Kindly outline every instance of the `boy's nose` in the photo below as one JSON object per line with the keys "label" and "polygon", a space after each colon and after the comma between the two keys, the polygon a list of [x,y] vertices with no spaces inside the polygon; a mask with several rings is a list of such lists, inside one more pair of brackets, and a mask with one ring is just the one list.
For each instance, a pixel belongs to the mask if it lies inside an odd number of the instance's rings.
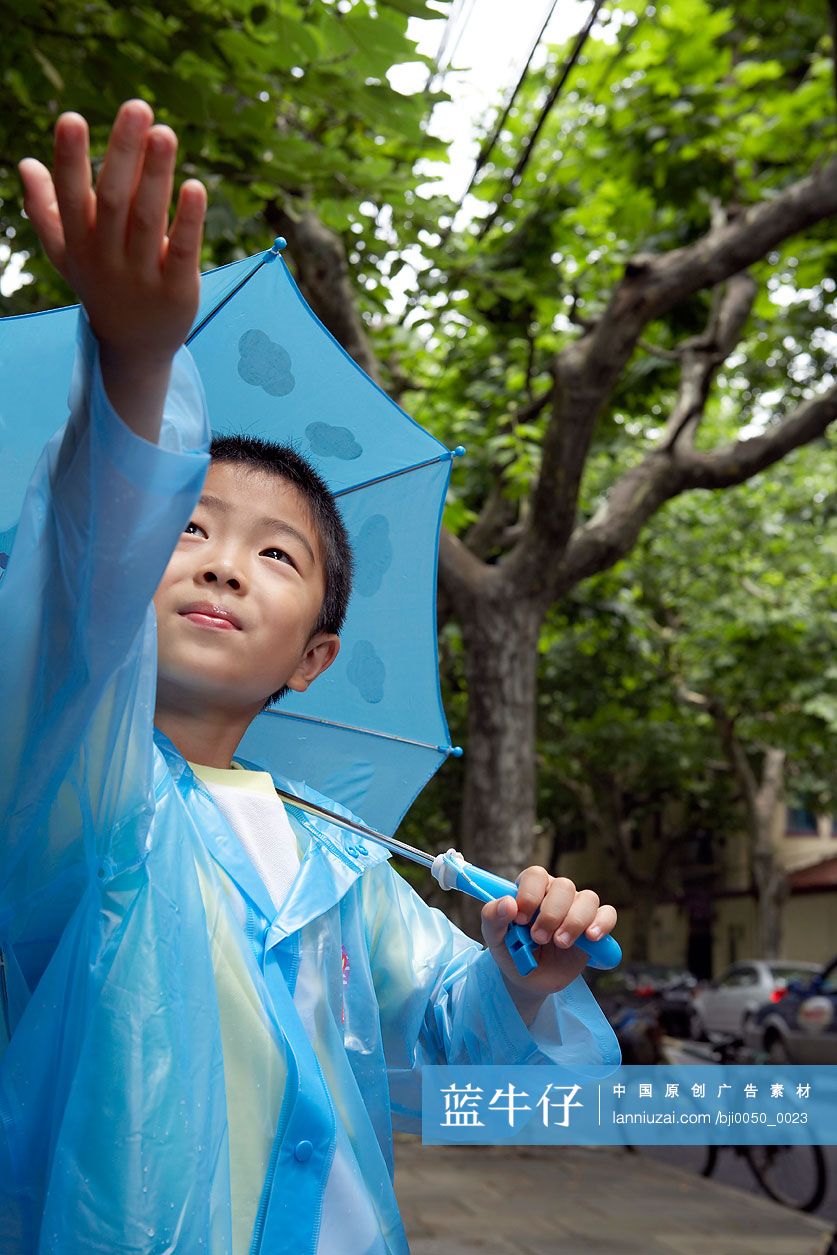
{"label": "boy's nose", "polygon": [[241,581],[240,577],[233,573],[229,567],[223,564],[216,564],[205,569],[202,574],[202,580],[208,584],[213,584],[217,582],[225,583],[235,590],[240,590],[241,586]]}

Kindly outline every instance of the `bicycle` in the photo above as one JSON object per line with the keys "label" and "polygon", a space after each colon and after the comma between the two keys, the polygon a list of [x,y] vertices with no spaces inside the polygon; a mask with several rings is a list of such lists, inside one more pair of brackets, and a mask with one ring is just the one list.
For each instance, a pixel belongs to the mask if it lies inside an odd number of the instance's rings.
{"label": "bicycle", "polygon": [[[723,1147],[708,1144],[705,1148],[706,1157],[699,1175],[710,1177],[715,1170],[721,1150],[732,1150],[735,1154],[744,1158],[761,1189],[776,1202],[803,1212],[813,1212],[820,1206],[826,1193],[828,1181],[826,1161],[822,1148],[817,1145],[738,1145]],[[747,1050],[740,1038],[733,1036],[709,1043],[716,1062],[723,1064],[750,1063],[760,1061],[760,1057]]]}

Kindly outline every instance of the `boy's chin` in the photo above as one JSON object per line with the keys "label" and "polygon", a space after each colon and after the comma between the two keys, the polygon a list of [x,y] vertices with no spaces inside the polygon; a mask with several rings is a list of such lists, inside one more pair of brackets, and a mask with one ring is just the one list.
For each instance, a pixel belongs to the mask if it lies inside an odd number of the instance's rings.
{"label": "boy's chin", "polygon": [[183,710],[209,708],[229,709],[232,714],[244,713],[256,706],[259,700],[256,694],[249,701],[245,687],[225,677],[214,682],[205,670],[192,673],[182,671],[170,672],[159,670],[157,680],[157,702]]}
{"label": "boy's chin", "polygon": [[204,665],[189,668],[168,666],[161,660],[158,665],[157,686],[157,704],[181,710],[222,709],[229,710],[232,717],[248,714],[253,717],[262,711],[273,693],[278,692],[281,696],[268,708],[275,708],[291,691],[280,678],[268,692],[260,691],[248,692],[249,686],[230,678],[229,674],[213,678]]}

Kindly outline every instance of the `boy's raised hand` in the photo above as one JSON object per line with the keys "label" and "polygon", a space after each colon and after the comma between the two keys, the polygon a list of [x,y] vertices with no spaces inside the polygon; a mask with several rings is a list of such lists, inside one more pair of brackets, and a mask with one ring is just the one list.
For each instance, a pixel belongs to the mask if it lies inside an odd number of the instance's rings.
{"label": "boy's raised hand", "polygon": [[[543,867],[533,866],[524,870],[518,878],[518,898],[506,896],[486,904],[482,911],[482,931],[485,942],[500,969],[523,1018],[530,1024],[545,997],[568,986],[582,971],[589,957],[573,944],[582,933],[592,940],[608,935],[616,924],[617,915],[614,907],[602,904],[593,890],[577,890],[573,882],[563,877],[552,877]],[[510,923],[529,924],[537,910],[538,916],[532,929],[533,940],[540,945],[537,969],[524,977],[518,972],[504,944],[505,935]]]}
{"label": "boy's raised hand", "polygon": [[200,287],[199,261],[206,196],[202,183],[190,179],[182,185],[173,224],[167,227],[178,140],[168,126],[154,125],[152,109],[142,100],[130,100],[120,108],[112,129],[106,155],[94,189],[92,183],[87,122],[79,114],[65,113],[56,122],[53,173],[32,157],[20,162],[25,209],[51,262],[75,291],[84,306],[100,346],[104,383],[116,410],[138,433],[156,440],[172,358],[185,339],[197,311]]}

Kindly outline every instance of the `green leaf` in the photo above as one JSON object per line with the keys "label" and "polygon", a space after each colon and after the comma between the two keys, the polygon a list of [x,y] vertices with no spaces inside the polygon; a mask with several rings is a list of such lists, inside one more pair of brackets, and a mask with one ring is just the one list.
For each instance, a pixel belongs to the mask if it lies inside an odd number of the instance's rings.
{"label": "green leaf", "polygon": [[379,7],[383,9],[390,8],[413,17],[428,20],[438,19],[440,15],[438,10],[430,8],[424,0],[383,0]]}

